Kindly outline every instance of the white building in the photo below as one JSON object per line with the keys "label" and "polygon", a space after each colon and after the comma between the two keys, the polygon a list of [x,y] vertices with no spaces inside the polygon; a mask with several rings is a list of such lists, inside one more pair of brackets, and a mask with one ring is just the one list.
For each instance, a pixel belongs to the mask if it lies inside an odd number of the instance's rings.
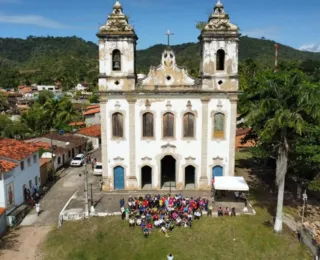
{"label": "white building", "polygon": [[215,5],[214,10],[199,37],[201,48],[201,58],[199,78],[195,79],[189,76],[186,69],[177,66],[174,52],[169,46],[164,49],[159,67],[151,67],[148,76],[138,80],[135,65],[135,57],[137,37],[133,28],[129,24],[120,4],[117,0],[106,24],[100,27],[99,36],[100,67],[99,84],[101,96],[101,129],[104,190],[123,189],[133,190],[140,189],[159,189],[171,186],[177,189],[210,189],[212,176],[234,176],[235,142],[238,89],[238,27],[230,22],[229,17],[220,1]]}
{"label": "white building", "polygon": [[45,90],[54,92],[59,91],[60,91],[57,87],[53,85],[51,86],[41,85],[37,85],[37,90],[39,91],[43,91]]}
{"label": "white building", "polygon": [[8,139],[0,139],[0,207],[6,208],[7,214],[9,213],[19,206],[25,201],[24,190],[29,188],[31,192],[34,187],[38,187],[41,185],[40,180],[40,170],[38,148],[29,144],[20,141]]}

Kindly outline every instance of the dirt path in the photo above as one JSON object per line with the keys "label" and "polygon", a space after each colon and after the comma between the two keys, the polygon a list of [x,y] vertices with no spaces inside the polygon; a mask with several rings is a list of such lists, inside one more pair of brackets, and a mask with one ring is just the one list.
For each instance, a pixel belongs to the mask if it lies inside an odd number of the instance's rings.
{"label": "dirt path", "polygon": [[29,227],[20,227],[13,231],[8,233],[5,237],[0,240],[0,260],[26,260],[28,259],[33,260],[42,260],[42,256],[39,252],[39,247],[43,242],[47,233],[51,230],[51,226],[31,226]]}

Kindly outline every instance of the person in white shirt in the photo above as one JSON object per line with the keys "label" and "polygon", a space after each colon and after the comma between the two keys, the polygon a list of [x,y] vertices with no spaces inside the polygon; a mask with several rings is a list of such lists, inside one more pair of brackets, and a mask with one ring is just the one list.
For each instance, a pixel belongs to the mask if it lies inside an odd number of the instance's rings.
{"label": "person in white shirt", "polygon": [[170,253],[167,257],[168,260],[174,260],[174,256]]}
{"label": "person in white shirt", "polygon": [[141,224],[141,218],[138,218],[136,221],[137,225],[140,226]]}
{"label": "person in white shirt", "polygon": [[155,219],[154,224],[156,228],[159,227],[159,220],[156,220]]}
{"label": "person in white shirt", "polygon": [[129,227],[134,227],[135,223],[134,219],[132,216],[129,220]]}
{"label": "person in white shirt", "polygon": [[162,226],[160,231],[161,231],[166,235],[164,236],[169,237],[167,233],[167,228],[166,230],[165,226]]}

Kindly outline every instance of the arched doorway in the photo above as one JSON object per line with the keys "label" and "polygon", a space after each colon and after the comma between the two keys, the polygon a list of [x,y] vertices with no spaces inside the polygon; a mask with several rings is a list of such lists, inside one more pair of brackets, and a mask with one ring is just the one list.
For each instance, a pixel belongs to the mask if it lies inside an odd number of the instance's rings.
{"label": "arched doorway", "polygon": [[185,188],[190,189],[195,189],[195,167],[194,167],[190,165],[185,168]]}
{"label": "arched doorway", "polygon": [[148,166],[145,166],[141,168],[141,189],[151,189],[152,187],[152,168]]}
{"label": "arched doorway", "polygon": [[161,161],[161,186],[164,187],[176,187],[176,160],[171,156],[165,156]]}
{"label": "arched doorway", "polygon": [[215,166],[214,168],[213,166],[212,173],[212,177],[223,176],[223,167],[219,166]]}
{"label": "arched doorway", "polygon": [[114,189],[119,190],[123,190],[124,188],[124,168],[120,166],[118,166],[114,168]]}

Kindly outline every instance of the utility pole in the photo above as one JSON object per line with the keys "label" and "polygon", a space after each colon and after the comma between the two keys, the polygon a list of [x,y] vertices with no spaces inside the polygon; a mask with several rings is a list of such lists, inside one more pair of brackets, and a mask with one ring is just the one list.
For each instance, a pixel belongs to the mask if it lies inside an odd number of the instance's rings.
{"label": "utility pole", "polygon": [[53,131],[52,127],[50,127],[50,131],[51,137],[50,135],[51,141],[51,172],[53,180],[55,181],[54,170],[54,154],[53,139]]}
{"label": "utility pole", "polygon": [[89,213],[88,198],[88,172],[86,159],[87,157],[87,148],[88,150],[87,139],[85,142],[85,169],[84,173],[85,177],[85,185],[84,189],[85,197],[85,213],[87,217],[89,217]]}
{"label": "utility pole", "polygon": [[90,183],[91,193],[91,208],[93,205],[93,196],[92,183]]}

